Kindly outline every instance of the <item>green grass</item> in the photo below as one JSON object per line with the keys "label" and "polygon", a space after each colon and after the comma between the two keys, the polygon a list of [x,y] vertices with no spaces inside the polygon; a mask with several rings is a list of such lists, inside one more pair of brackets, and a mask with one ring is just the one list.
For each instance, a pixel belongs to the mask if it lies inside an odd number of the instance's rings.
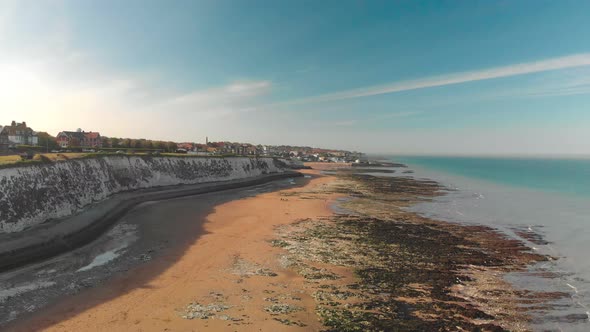
{"label": "green grass", "polygon": [[[0,156],[0,168],[5,168],[23,166],[31,164],[44,163],[50,161],[52,162],[73,159],[92,158],[98,158],[106,156],[149,156],[151,155],[145,152],[133,153],[119,154],[111,152],[101,153],[78,153],[75,152],[71,153],[46,153],[38,154],[31,160],[22,160],[19,155]],[[150,156],[158,157],[189,158],[216,158],[239,157],[235,155],[213,155],[207,156],[178,153],[163,153]],[[242,156],[245,157],[255,158],[258,156]]]}
{"label": "green grass", "polygon": [[16,155],[0,156],[0,168],[6,168],[13,167],[24,166],[32,164],[36,164],[59,161],[62,160],[82,158],[87,156],[89,154],[85,153],[46,153],[42,154],[36,154],[33,159],[29,160],[23,160],[20,155]]}
{"label": "green grass", "polygon": [[10,155],[8,156],[0,156],[0,165],[11,164],[21,161],[21,157],[17,155]]}

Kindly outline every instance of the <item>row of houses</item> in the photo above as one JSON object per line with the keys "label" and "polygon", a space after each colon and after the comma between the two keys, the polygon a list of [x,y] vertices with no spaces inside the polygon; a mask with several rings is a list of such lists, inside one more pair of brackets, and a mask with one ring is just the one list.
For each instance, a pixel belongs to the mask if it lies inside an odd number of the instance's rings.
{"label": "row of houses", "polygon": [[[180,152],[209,155],[259,155],[272,156],[295,159],[302,161],[353,161],[359,159],[362,155],[361,153],[338,150],[321,149],[308,147],[286,146],[267,146],[244,143],[220,142],[211,142],[206,138],[206,144],[190,143],[176,143],[175,148]],[[27,145],[35,146],[39,144],[38,134],[24,122],[20,123],[13,121],[10,126],[0,126],[0,154],[5,154],[18,146]],[[55,139],[58,146],[63,149],[78,147],[97,149],[103,148],[103,139],[107,147],[112,147],[114,139],[110,140],[96,132],[87,132],[80,129],[74,131],[65,131],[59,132]]]}
{"label": "row of houses", "polygon": [[0,126],[0,154],[6,154],[10,149],[14,148],[19,145],[29,145],[34,146],[38,145],[38,137],[36,132],[27,126],[26,122],[19,123],[12,121],[11,125],[5,126]]}
{"label": "row of houses", "polygon": [[[35,146],[39,145],[39,138],[37,132],[27,126],[26,122],[19,123],[13,120],[10,125],[0,126],[0,154],[6,154],[20,146]],[[102,136],[97,132],[86,132],[80,129],[76,131],[63,131],[58,134],[56,138],[56,143],[62,148],[81,147],[102,148]]]}
{"label": "row of houses", "polygon": [[255,146],[251,144],[238,143],[222,142],[207,142],[206,144],[192,143],[184,142],[186,143],[178,143],[177,145],[179,150],[185,151],[189,153],[202,154],[210,154],[225,155],[229,154],[242,155],[262,155],[263,151],[260,146]]}
{"label": "row of houses", "polygon": [[362,153],[339,150],[322,149],[307,147],[279,146],[261,145],[256,145],[245,143],[217,142],[208,142],[208,138],[206,144],[190,143],[177,143],[179,151],[191,154],[212,155],[224,155],[228,154],[239,155],[258,155],[279,157],[307,162],[314,161],[337,162],[352,162],[358,160],[362,155]]}

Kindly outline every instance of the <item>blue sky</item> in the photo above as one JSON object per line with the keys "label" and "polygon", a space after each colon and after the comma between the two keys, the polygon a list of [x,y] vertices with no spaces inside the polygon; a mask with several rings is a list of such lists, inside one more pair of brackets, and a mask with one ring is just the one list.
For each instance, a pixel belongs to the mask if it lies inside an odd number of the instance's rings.
{"label": "blue sky", "polygon": [[12,1],[0,0],[0,123],[25,120],[35,129],[54,133],[79,127],[108,135],[201,142],[207,136],[214,140],[246,141],[265,144],[297,144],[361,150],[368,152],[423,154],[590,154],[590,2],[582,1],[156,1]]}

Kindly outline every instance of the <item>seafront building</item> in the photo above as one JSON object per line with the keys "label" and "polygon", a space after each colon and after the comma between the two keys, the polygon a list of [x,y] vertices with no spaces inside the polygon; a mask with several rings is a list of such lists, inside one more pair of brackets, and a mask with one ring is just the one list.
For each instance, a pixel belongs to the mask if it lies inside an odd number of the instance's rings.
{"label": "seafront building", "polygon": [[102,148],[102,138],[99,132],[86,132],[80,129],[76,131],[63,131],[58,134],[56,138],[56,143],[62,148],[79,147],[83,147]]}
{"label": "seafront building", "polygon": [[34,146],[38,145],[38,137],[36,132],[31,128],[27,126],[26,122],[18,123],[16,121],[12,121],[11,125],[5,126],[0,126],[0,154],[4,154],[8,153],[10,149],[14,148],[20,145],[29,145]]}
{"label": "seafront building", "polygon": [[[104,148],[119,148],[123,150],[163,150],[162,144],[174,144],[174,151],[179,152],[198,155],[229,155],[252,156],[264,156],[284,158],[304,162],[322,161],[327,162],[354,162],[363,154],[348,151],[327,149],[322,149],[303,146],[290,146],[286,145],[278,146],[224,141],[210,142],[207,136],[205,144],[190,142],[177,143],[154,141],[142,139],[129,139],[104,137],[98,132],[79,130],[73,131],[60,131],[54,139],[60,149],[85,149],[100,150]],[[28,146],[36,146],[40,143],[37,133],[27,126],[26,122],[18,123],[13,120],[10,126],[0,126],[0,154],[16,153]]]}

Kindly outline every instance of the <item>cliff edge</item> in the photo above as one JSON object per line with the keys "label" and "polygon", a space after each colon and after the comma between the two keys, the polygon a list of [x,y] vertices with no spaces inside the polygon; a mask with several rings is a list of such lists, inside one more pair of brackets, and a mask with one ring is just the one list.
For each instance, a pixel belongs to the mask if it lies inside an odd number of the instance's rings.
{"label": "cliff edge", "polygon": [[223,158],[209,157],[140,156],[100,156],[92,158],[75,159],[43,164],[34,164],[0,169],[0,233],[8,233],[19,232],[32,226],[38,225],[49,220],[67,217],[75,214],[96,203],[100,202],[117,193],[149,188],[179,185],[187,185],[243,179],[282,172],[281,164],[272,158],[228,157]]}

